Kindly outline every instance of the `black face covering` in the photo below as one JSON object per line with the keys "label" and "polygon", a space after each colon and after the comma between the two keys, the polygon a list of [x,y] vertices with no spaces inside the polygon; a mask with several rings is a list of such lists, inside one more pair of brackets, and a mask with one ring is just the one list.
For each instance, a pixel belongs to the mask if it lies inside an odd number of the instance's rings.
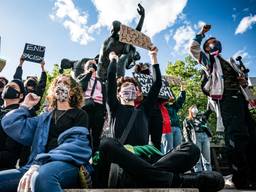
{"label": "black face covering", "polygon": [[5,99],[14,99],[19,98],[20,94],[20,92],[19,92],[15,89],[11,87],[7,87],[3,90],[2,94],[2,98]]}
{"label": "black face covering", "polygon": [[28,89],[27,87],[27,92],[30,93],[36,93],[36,89],[35,88],[31,89],[30,88]]}
{"label": "black face covering", "polygon": [[143,69],[140,73],[147,75],[150,75],[150,70],[148,69],[144,70]]}

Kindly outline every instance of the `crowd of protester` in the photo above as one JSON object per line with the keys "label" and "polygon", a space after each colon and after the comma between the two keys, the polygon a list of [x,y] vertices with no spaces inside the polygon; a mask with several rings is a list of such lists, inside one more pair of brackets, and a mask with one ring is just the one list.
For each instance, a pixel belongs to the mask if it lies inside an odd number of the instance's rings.
{"label": "crowd of protester", "polygon": [[[0,133],[0,191],[61,191],[65,188],[93,187],[98,188],[143,188],[147,187],[172,188],[197,188],[201,191],[218,191],[224,187],[224,180],[222,174],[212,170],[210,150],[210,140],[212,133],[207,123],[210,113],[210,109],[200,112],[195,104],[188,109],[188,115],[186,119],[180,119],[178,112],[186,101],[186,92],[185,85],[181,84],[179,96],[166,99],[159,98],[159,94],[162,84],[162,77],[157,57],[158,49],[153,45],[149,52],[151,63],[137,63],[134,68],[134,72],[152,76],[153,83],[147,96],[143,95],[141,88],[135,78],[122,75],[117,70],[123,58],[114,51],[109,51],[107,57],[108,67],[103,79],[97,75],[98,64],[95,59],[86,60],[83,64],[82,73],[76,77],[61,74],[52,81],[49,90],[45,93],[47,74],[44,67],[46,62],[41,62],[42,73],[39,82],[36,77],[22,78],[24,60],[22,56],[12,80],[8,81],[4,76],[0,77],[1,106],[0,117],[1,122]],[[205,67],[205,76],[202,87],[204,92],[215,104],[215,112],[221,114],[217,121],[224,125],[225,141],[230,167],[233,175],[232,180],[236,188],[247,189],[256,189],[256,156],[253,151],[256,147],[256,126],[248,110],[248,102],[245,98],[243,89],[247,86],[245,78],[239,73],[235,64],[225,60],[220,54],[222,50],[220,41],[212,37],[206,40],[201,51],[200,45],[205,33],[210,30],[210,25],[205,25],[193,41],[190,48],[192,56]],[[44,104],[40,102],[44,94],[46,95]]]}

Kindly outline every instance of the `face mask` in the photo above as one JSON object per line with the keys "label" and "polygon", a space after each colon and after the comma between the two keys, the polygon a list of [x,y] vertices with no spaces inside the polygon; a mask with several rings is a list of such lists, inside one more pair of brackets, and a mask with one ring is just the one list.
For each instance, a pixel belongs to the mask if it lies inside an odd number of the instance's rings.
{"label": "face mask", "polygon": [[193,117],[195,117],[197,115],[198,111],[199,110],[195,107],[194,106],[191,110]]}
{"label": "face mask", "polygon": [[55,93],[56,99],[60,102],[65,102],[69,100],[69,88],[65,85],[61,83],[57,85]]}
{"label": "face mask", "polygon": [[5,84],[1,81],[0,82],[0,88],[4,88]]}
{"label": "face mask", "polygon": [[134,85],[127,85],[129,86],[122,87],[120,93],[120,97],[126,102],[132,101],[136,99],[136,89]]}
{"label": "face mask", "polygon": [[213,44],[214,43],[209,44],[210,52],[209,50],[210,55],[215,55],[213,56],[220,55],[218,54],[222,51],[222,47],[220,42],[219,41],[215,41],[217,42]]}
{"label": "face mask", "polygon": [[146,75],[150,75],[150,70],[148,69],[144,70],[142,70],[141,73]]}
{"label": "face mask", "polygon": [[2,98],[5,99],[14,99],[19,98],[20,94],[20,92],[19,92],[15,89],[11,87],[9,87],[9,86],[5,88],[2,93]]}
{"label": "face mask", "polygon": [[36,93],[35,89],[28,89],[27,87],[27,92],[30,93]]}

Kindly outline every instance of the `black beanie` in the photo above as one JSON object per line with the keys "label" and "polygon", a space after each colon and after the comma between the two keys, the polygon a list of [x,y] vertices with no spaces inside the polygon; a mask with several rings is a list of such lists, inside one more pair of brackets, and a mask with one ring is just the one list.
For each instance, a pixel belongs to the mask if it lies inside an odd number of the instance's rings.
{"label": "black beanie", "polygon": [[18,79],[13,79],[15,80],[10,81],[16,83],[20,88],[20,93],[23,94],[24,97],[26,94],[24,85],[22,81]]}

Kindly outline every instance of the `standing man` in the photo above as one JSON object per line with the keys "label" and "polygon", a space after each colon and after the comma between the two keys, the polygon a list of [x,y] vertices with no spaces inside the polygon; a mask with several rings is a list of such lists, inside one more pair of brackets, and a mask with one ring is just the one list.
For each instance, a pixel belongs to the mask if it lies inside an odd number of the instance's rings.
{"label": "standing man", "polygon": [[248,101],[245,100],[246,96],[243,90],[247,85],[247,82],[245,78],[234,62],[228,62],[221,56],[222,48],[221,42],[213,36],[206,40],[203,46],[203,51],[200,47],[202,39],[205,37],[205,33],[209,31],[211,27],[210,25],[205,25],[202,29],[199,34],[197,34],[191,45],[190,50],[191,54],[198,62],[204,66],[207,78],[203,87],[204,92],[218,103],[220,106],[221,113],[225,130],[225,143],[230,164],[233,171],[233,176],[232,180],[237,188],[248,189],[256,189],[256,153],[252,152],[256,149],[256,125],[249,112],[248,107]]}

